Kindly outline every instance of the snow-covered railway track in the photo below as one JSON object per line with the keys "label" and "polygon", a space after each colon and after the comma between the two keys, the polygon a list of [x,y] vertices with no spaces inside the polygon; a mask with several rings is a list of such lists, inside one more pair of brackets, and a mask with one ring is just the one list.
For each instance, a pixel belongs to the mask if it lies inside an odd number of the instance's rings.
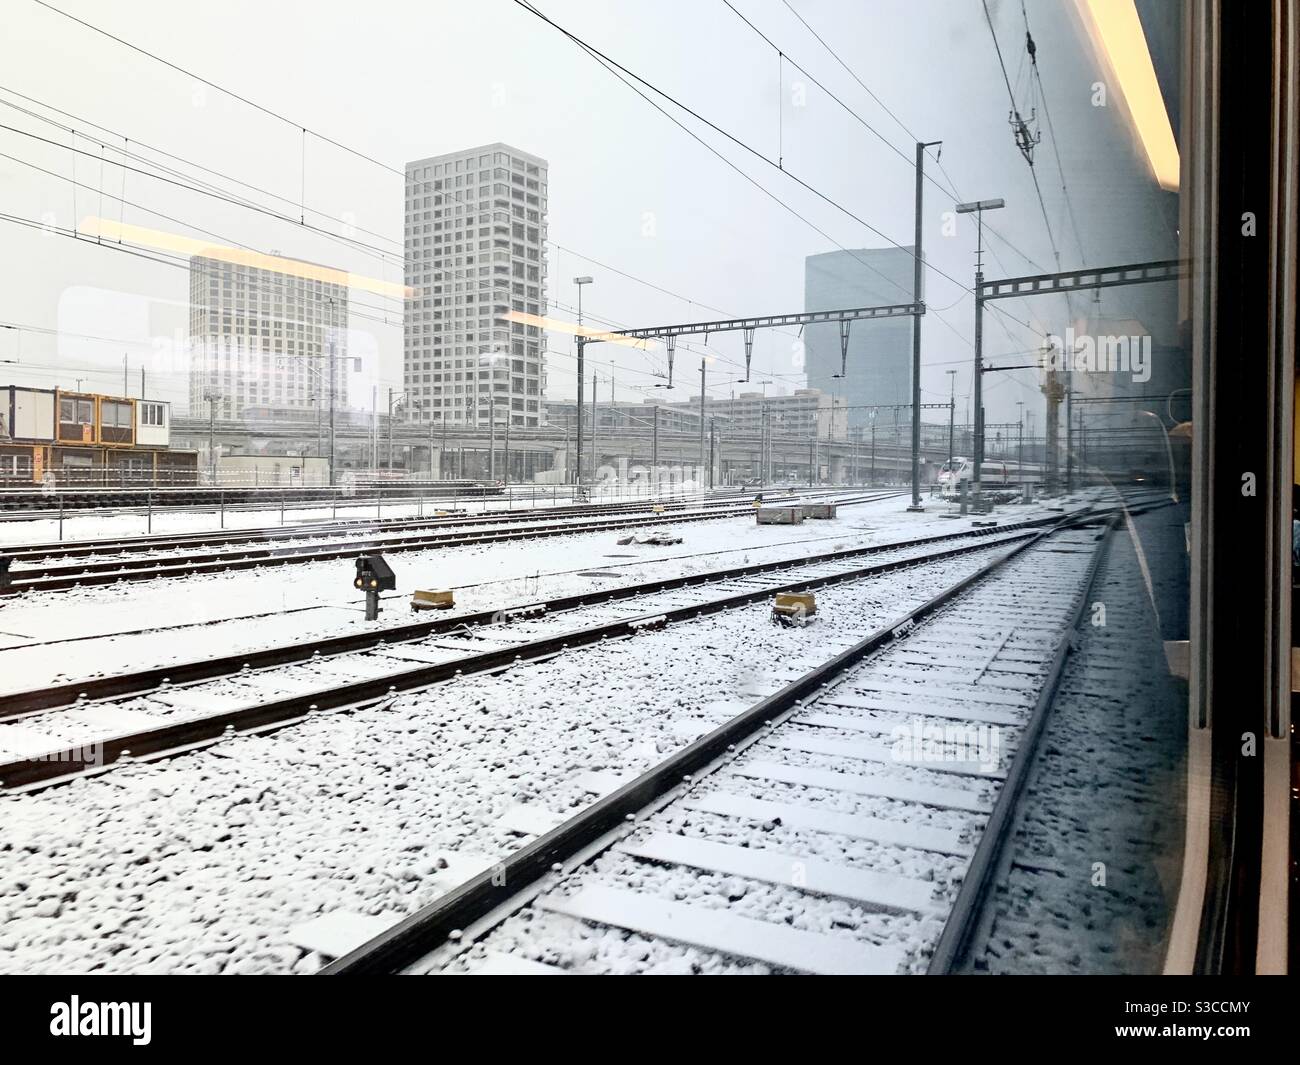
{"label": "snow-covered railway track", "polygon": [[[263,567],[350,559],[371,553],[400,553],[486,544],[506,541],[572,535],[654,525],[734,519],[752,514],[752,505],[730,503],[712,509],[657,513],[636,512],[629,514],[559,520],[540,517],[527,524],[497,528],[479,528],[296,544],[265,545],[260,542],[224,550],[139,557],[124,557],[51,565],[38,563],[10,569],[0,584],[0,596],[101,585],[253,569]],[[839,506],[872,502],[900,494],[893,492],[854,496],[838,500]]]}
{"label": "snow-covered railway track", "polygon": [[538,836],[496,865],[327,967],[326,972],[672,972],[793,971],[834,973],[919,972],[953,954],[977,916],[1030,753],[1111,528],[1110,517],[1039,533],[632,780],[593,774],[579,785],[600,798],[562,824],[549,809],[535,810]]}
{"label": "snow-covered railway track", "polygon": [[350,636],[14,694],[6,698],[7,723],[0,725],[0,786],[7,790],[37,787],[105,770],[120,761],[177,754],[216,741],[234,731],[260,731],[283,726],[312,713],[363,706],[464,675],[498,671],[528,661],[767,600],[778,591],[796,591],[876,577],[906,568],[1026,540],[1046,523],[1042,519],[1009,526],[831,552],[801,560],[758,564],[670,579],[386,630],[382,638]]}
{"label": "snow-covered railway track", "polygon": [[[103,558],[109,560],[140,553],[161,553],[253,543],[286,542],[296,543],[354,534],[375,536],[388,533],[417,532],[421,530],[506,525],[568,519],[619,516],[656,512],[657,507],[667,514],[697,510],[706,511],[747,505],[748,500],[730,499],[689,499],[645,500],[521,508],[476,514],[432,506],[426,515],[396,517],[344,518],[251,528],[240,528],[38,543],[18,544],[0,549],[15,564],[25,566],[48,566],[62,560]],[[800,498],[783,492],[782,499]]]}

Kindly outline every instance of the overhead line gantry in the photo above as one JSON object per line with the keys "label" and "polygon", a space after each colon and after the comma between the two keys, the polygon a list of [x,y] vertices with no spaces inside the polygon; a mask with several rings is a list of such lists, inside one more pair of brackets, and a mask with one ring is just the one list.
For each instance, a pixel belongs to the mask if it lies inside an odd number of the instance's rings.
{"label": "overhead line gantry", "polygon": [[[839,325],[841,352],[841,377],[847,376],[847,352],[852,321],[912,317],[916,323],[913,331],[919,331],[919,320],[927,312],[923,300],[910,303],[869,306],[676,324],[602,332],[583,330],[576,332],[578,390],[576,484],[582,484],[581,458],[583,438],[582,385],[586,344],[609,341],[656,340],[664,342],[667,349],[667,382],[662,387],[671,389],[677,337],[702,335],[707,339],[710,334],[739,331],[743,333],[745,348],[745,381],[749,381],[754,333],[759,329],[794,327],[834,322]],[[914,461],[914,495],[920,492]],[[704,401],[704,385],[701,389],[701,405]],[[702,378],[705,362],[701,360]]]}

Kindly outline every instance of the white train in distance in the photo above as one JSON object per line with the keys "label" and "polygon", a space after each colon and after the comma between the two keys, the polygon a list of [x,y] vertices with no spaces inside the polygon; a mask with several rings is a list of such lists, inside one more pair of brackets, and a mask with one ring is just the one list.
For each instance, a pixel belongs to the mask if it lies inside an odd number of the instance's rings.
{"label": "white train in distance", "polygon": [[[937,481],[942,497],[956,497],[961,493],[961,484],[966,483],[968,488],[973,474],[973,461],[967,458],[954,456],[952,459],[943,463],[937,475]],[[984,461],[981,468],[981,482],[984,487],[995,486],[1004,486],[1015,483],[1006,464],[998,461]]]}

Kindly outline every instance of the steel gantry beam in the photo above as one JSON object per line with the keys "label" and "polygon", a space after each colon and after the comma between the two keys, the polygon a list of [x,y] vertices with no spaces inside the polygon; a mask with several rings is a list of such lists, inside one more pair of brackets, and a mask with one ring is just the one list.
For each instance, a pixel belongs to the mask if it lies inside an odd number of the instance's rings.
{"label": "steel gantry beam", "polygon": [[1120,266],[1000,279],[980,283],[977,287],[977,299],[984,301],[1040,294],[1062,293],[1181,279],[1187,276],[1188,266],[1186,260],[1162,260]]}
{"label": "steel gantry beam", "polygon": [[[668,388],[672,387],[672,369],[675,346],[678,337],[742,331],[745,339],[747,380],[754,331],[759,329],[795,327],[834,322],[841,324],[841,344],[847,343],[846,324],[856,320],[911,317],[918,322],[927,311],[923,300],[910,303],[859,307],[677,324],[601,332],[580,331],[576,333],[579,366],[581,367],[586,344],[606,342],[623,343],[629,340],[663,340],[668,348]],[[577,479],[581,484],[581,469],[579,465]],[[702,386],[700,403],[704,403],[704,390]],[[914,495],[919,491],[919,484],[915,484]]]}
{"label": "steel gantry beam", "polygon": [[608,338],[664,339],[671,337],[702,335],[733,331],[796,326],[867,319],[915,316],[926,313],[924,303],[900,304],[794,313],[782,315],[762,316],[612,331],[585,337],[586,342],[599,342]]}
{"label": "steel gantry beam", "polygon": [[977,272],[975,287],[974,381],[975,427],[973,484],[979,485],[984,449],[984,436],[982,397],[982,374],[987,372],[1021,367],[985,367],[982,358],[982,324],[985,303],[999,299],[1094,290],[1104,288],[1179,280],[1189,276],[1189,263],[1185,260],[1159,260],[1139,263],[1045,274],[1023,276],[985,281],[982,272]]}

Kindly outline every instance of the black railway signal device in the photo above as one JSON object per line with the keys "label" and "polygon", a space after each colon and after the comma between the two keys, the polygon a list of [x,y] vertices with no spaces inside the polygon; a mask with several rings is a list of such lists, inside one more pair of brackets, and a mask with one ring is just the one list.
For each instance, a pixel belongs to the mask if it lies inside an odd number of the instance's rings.
{"label": "black railway signal device", "polygon": [[356,574],[353,585],[366,593],[366,620],[376,620],[379,612],[379,592],[396,588],[396,579],[393,571],[380,555],[363,555],[356,559]]}

